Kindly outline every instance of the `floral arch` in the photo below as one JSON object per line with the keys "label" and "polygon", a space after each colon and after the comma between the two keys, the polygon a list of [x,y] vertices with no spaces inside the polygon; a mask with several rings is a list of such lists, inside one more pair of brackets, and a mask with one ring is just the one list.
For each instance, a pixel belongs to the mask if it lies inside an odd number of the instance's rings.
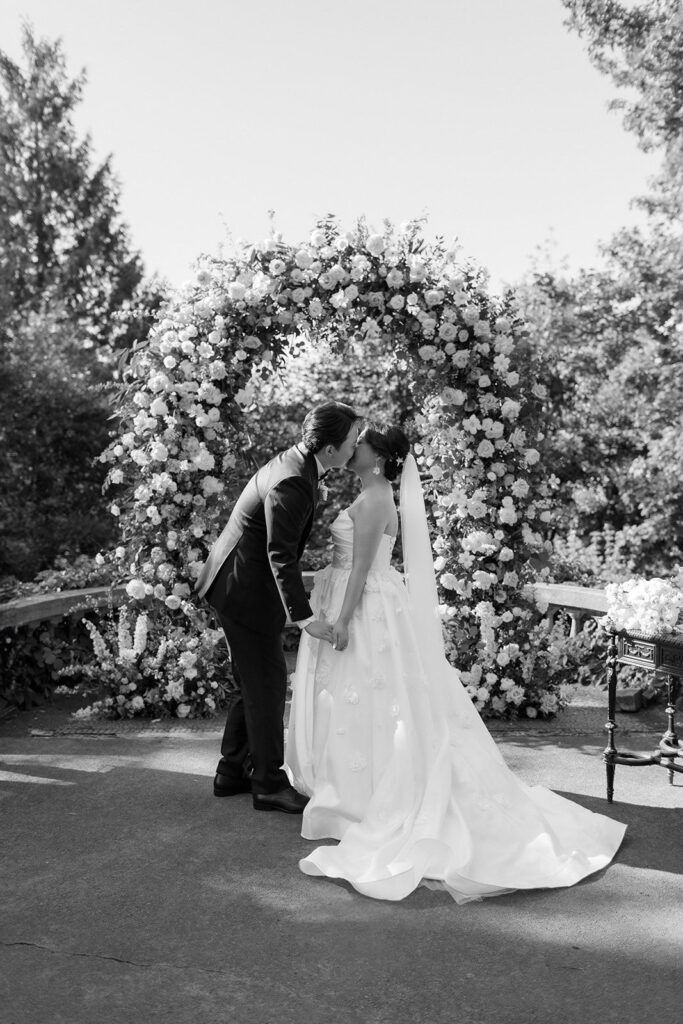
{"label": "floral arch", "polygon": [[540,462],[537,441],[544,390],[529,377],[526,329],[511,292],[500,298],[487,294],[484,274],[439,242],[427,244],[418,222],[370,235],[361,223],[353,233],[342,233],[333,219],[319,223],[305,244],[292,247],[274,237],[229,259],[204,259],[193,282],[169,300],[144,344],[133,352],[124,372],[118,400],[120,433],[102,456],[115,497],[110,510],[120,519],[121,543],[112,556],[126,585],[127,601],[106,631],[92,630],[100,665],[112,695],[98,706],[121,716],[149,713],[194,716],[212,714],[223,693],[226,651],[221,631],[209,628],[207,610],[193,602],[193,585],[209,547],[224,524],[243,442],[242,411],[255,399],[254,374],[268,372],[292,334],[335,335],[341,342],[380,339],[404,362],[420,412],[415,421],[416,448],[434,531],[435,559],[448,651],[476,705],[484,713],[552,714],[560,704],[557,689],[538,662],[551,657],[534,603],[525,593],[534,558],[543,553],[549,482]]}

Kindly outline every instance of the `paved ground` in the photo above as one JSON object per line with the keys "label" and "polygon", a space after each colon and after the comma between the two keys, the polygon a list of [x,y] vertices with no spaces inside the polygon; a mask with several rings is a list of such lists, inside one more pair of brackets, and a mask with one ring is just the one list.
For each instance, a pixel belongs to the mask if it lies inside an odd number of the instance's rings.
{"label": "paved ground", "polygon": [[[577,707],[556,723],[498,727],[494,731],[505,757],[527,782],[547,785],[586,806],[629,823],[627,838],[613,866],[568,891],[520,893],[459,907],[446,895],[421,889],[399,905],[368,900],[344,884],[312,879],[298,872],[297,859],[308,850],[293,816],[254,813],[248,796],[216,801],[210,790],[219,737],[216,724],[145,727],[105,723],[74,726],[61,706],[0,724],[0,795],[2,870],[0,1021],[4,1024],[329,1024],[518,1024],[555,1022],[640,1024],[680,1019],[683,934],[683,775],[670,787],[661,768],[617,769],[615,804],[605,804],[601,761],[603,710]],[[621,745],[648,750],[661,728],[662,709],[622,718]]]}

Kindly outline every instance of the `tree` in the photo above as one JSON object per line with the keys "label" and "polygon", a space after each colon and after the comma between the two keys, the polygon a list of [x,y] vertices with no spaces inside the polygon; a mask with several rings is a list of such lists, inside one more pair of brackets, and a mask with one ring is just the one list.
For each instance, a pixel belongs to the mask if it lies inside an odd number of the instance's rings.
{"label": "tree", "polygon": [[665,571],[683,557],[683,453],[677,440],[681,425],[679,397],[683,383],[683,240],[681,231],[683,92],[683,26],[680,3],[664,0],[628,9],[614,0],[562,0],[570,13],[570,26],[586,40],[590,58],[625,93],[612,100],[611,107],[623,110],[625,128],[634,132],[642,149],[662,148],[664,159],[660,175],[651,183],[651,193],[637,201],[649,216],[645,227],[620,230],[600,248],[605,259],[603,270],[583,270],[572,278],[558,272],[537,272],[523,285],[524,308],[533,326],[533,342],[545,362],[551,419],[547,451],[559,481],[557,531],[561,536],[574,529],[583,538],[600,529],[615,530],[626,554],[641,572]]}
{"label": "tree", "polygon": [[59,309],[71,326],[69,345],[74,355],[95,347],[102,356],[115,346],[126,345],[126,329],[120,322],[120,313],[132,299],[144,275],[140,259],[130,248],[127,229],[119,216],[119,192],[111,170],[111,158],[94,167],[90,138],[78,139],[73,123],[73,111],[81,100],[86,73],[69,78],[60,41],[38,40],[27,25],[23,32],[24,69],[0,50],[0,291],[1,315],[25,321],[28,315]]}
{"label": "tree", "polygon": [[7,327],[1,328],[0,408],[0,573],[28,579],[52,564],[57,555],[94,554],[113,540],[113,524],[102,495],[103,467],[96,460],[109,439],[108,409],[105,397],[89,387],[81,375],[75,374],[63,354],[65,320],[58,312],[51,318],[35,314],[9,337]]}
{"label": "tree", "polygon": [[660,174],[653,180],[651,193],[636,201],[651,213],[659,212],[665,219],[680,218],[683,208],[683,5],[680,0],[652,0],[648,3],[628,8],[616,0],[562,0],[570,14],[568,25],[586,41],[590,59],[599,70],[608,75],[619,89],[628,92],[612,99],[610,108],[624,112],[624,127],[635,135],[643,151],[663,150],[663,162]]}
{"label": "tree", "polygon": [[69,78],[60,42],[37,40],[28,26],[23,34],[24,68],[0,52],[0,572],[28,578],[51,564],[57,555],[95,552],[110,541],[113,527],[100,494],[106,471],[96,460],[108,441],[110,412],[105,396],[91,385],[104,385],[117,375],[118,352],[146,337],[161,298],[157,282],[143,282],[141,260],[130,248],[127,229],[119,214],[119,195],[109,159],[95,167],[89,138],[78,139],[72,115],[82,96],[85,75]]}

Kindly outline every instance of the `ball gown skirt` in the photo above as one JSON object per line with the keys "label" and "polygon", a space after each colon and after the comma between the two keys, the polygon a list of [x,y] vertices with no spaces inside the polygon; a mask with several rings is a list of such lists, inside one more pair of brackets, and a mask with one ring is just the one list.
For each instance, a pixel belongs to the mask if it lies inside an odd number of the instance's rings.
{"label": "ball gown skirt", "polygon": [[[339,845],[320,845],[299,863],[306,874],[343,879],[368,897],[399,901],[420,885],[446,890],[459,903],[516,890],[570,886],[607,865],[617,852],[626,830],[623,824],[587,810],[541,786],[528,787],[510,771],[453,669],[440,652],[422,651],[403,578],[391,565],[393,537],[383,536],[349,629],[349,645],[342,653],[302,632],[295,677],[284,765],[295,787],[310,797],[302,819],[302,835],[309,840],[336,839]],[[351,567],[354,523],[345,509],[333,523],[333,563],[316,574],[311,603],[315,616],[333,623],[339,615]],[[435,673],[443,673],[436,687]]]}

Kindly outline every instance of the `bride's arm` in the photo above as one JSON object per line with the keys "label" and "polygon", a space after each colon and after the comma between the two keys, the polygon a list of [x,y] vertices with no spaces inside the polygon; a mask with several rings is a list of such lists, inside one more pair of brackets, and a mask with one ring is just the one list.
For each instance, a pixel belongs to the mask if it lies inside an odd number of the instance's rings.
{"label": "bride's arm", "polygon": [[361,503],[355,511],[352,569],[348,580],[341,611],[337,620],[333,627],[333,646],[338,650],[342,650],[348,645],[348,625],[355,609],[362,595],[368,573],[377,552],[386,524],[386,512],[380,503]]}

